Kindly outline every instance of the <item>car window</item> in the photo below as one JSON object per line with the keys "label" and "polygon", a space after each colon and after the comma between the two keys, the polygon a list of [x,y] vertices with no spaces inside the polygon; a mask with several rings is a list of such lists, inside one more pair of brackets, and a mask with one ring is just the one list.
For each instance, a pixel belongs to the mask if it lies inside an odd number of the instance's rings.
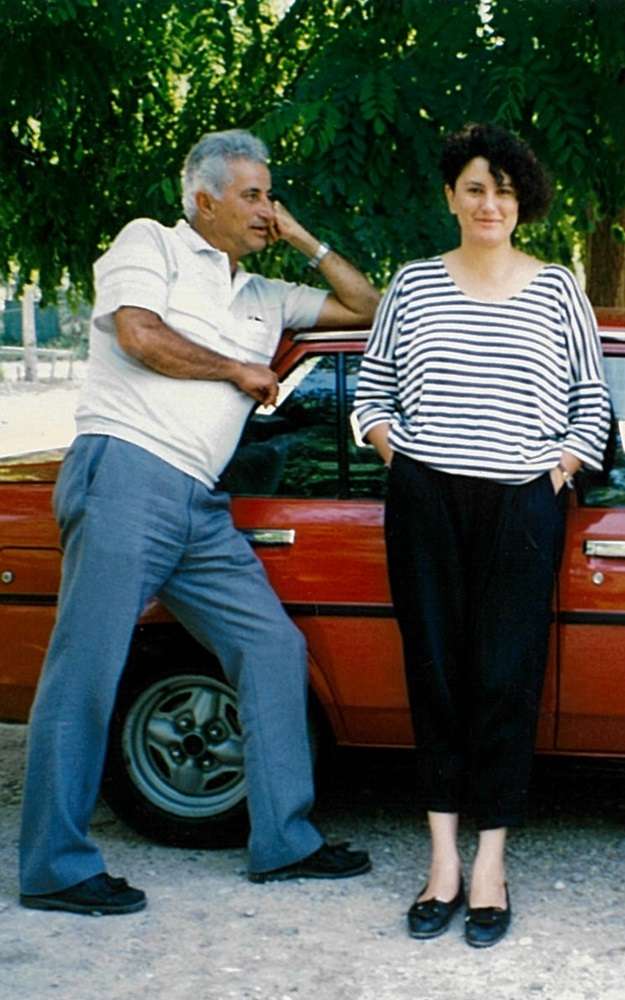
{"label": "car window", "polygon": [[335,498],[381,497],[387,472],[372,448],[358,448],[353,440],[349,423],[361,355],[338,352],[306,356],[282,381],[277,407],[258,407],[248,422],[235,455],[221,478],[220,485],[232,495]]}
{"label": "car window", "polygon": [[604,361],[606,376],[609,383],[613,413],[613,424],[606,454],[607,471],[603,473],[590,473],[586,472],[579,476],[579,496],[583,505],[603,507],[625,506],[625,356],[605,356]]}
{"label": "car window", "polygon": [[221,486],[231,493],[241,495],[309,497],[335,497],[339,495],[339,472],[337,402],[337,367],[335,354],[320,354],[305,358],[282,382],[277,407],[258,407],[248,422],[235,455],[221,478]]}
{"label": "car window", "polygon": [[[350,431],[348,436],[349,474],[350,496],[357,498],[380,498],[384,496],[387,477],[387,470],[372,445],[357,445],[353,435]],[[345,362],[346,366],[347,400],[349,413],[353,410],[357,379],[358,373],[362,359],[362,355],[347,355]]]}

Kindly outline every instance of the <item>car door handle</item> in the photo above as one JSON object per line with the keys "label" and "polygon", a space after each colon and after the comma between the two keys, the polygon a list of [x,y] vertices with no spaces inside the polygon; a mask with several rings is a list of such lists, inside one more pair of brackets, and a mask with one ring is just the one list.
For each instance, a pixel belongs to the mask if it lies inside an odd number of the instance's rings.
{"label": "car door handle", "polygon": [[591,540],[585,540],[583,544],[583,550],[586,555],[608,558],[625,558],[625,542],[617,539],[605,539],[597,540],[593,539]]}
{"label": "car door handle", "polygon": [[294,529],[270,529],[256,528],[254,529],[247,529],[242,532],[250,543],[254,546],[278,546],[291,545],[295,542],[296,533]]}

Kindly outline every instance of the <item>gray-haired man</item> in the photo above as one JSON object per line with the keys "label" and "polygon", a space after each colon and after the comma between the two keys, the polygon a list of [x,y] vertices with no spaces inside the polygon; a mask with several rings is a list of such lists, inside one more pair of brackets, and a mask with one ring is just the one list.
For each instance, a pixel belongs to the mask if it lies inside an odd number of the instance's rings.
{"label": "gray-haired man", "polygon": [[[99,788],[115,694],[135,624],[147,600],[156,594],[194,636],[217,654],[228,679],[237,687],[245,748],[251,830],[249,846],[250,878],[256,881],[302,877],[347,877],[369,869],[368,854],[326,844],[308,818],[313,792],[305,709],[307,676],[304,639],[285,614],[253,552],[232,524],[226,498],[213,488],[236,445],[253,402],[274,403],[278,380],[269,365],[283,328],[370,323],[379,298],[376,291],[356,269],[309,234],[283,207],[271,200],[266,147],[250,133],[234,130],[204,136],[187,157],[182,178],[186,219],[171,229],[146,218],[129,223],[95,265],[97,297],[92,318],[89,377],[76,414],[78,435],[66,457],[55,492],[54,510],[62,532],[64,563],[58,614],[32,716],[21,837],[21,903],[27,907],[116,914],[144,908],[145,893],[107,875],[100,851],[86,835]],[[318,263],[332,293],[265,278],[239,270],[240,258],[282,238]]]}

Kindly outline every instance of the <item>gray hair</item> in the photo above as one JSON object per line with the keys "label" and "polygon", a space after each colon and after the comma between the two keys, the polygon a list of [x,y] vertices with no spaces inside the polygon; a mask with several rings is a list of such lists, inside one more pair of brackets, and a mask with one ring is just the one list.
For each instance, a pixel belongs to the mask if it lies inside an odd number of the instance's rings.
{"label": "gray hair", "polygon": [[240,128],[205,134],[189,152],[184,163],[182,173],[182,201],[185,217],[191,222],[196,212],[195,195],[203,189],[219,199],[231,179],[228,162],[237,159],[244,159],[259,163],[266,164],[269,158],[269,151],[261,139]]}

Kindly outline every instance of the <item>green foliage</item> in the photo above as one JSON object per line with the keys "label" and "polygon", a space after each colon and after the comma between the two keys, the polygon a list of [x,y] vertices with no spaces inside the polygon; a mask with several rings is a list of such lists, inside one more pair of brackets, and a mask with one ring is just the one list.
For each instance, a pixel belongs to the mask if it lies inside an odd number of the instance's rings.
{"label": "green foliage", "polygon": [[0,64],[0,260],[6,273],[9,257],[17,258],[23,280],[28,280],[31,269],[39,269],[43,292],[51,294],[66,267],[75,283],[85,290],[89,284],[88,262],[132,214],[145,189],[145,175],[161,173],[167,157],[175,111],[173,90],[161,49],[165,40],[160,21],[171,5],[158,0],[143,3],[132,0],[57,0],[51,3],[5,0],[2,13],[9,39]]}
{"label": "green foliage", "polygon": [[[457,238],[443,200],[437,165],[442,134],[468,120],[494,120],[521,132],[554,174],[557,197],[548,223],[527,228],[518,238],[527,249],[568,263],[587,230],[602,216],[615,217],[625,204],[625,132],[622,112],[625,77],[625,22],[619,0],[410,0],[295,0],[280,19],[271,0],[0,0],[6,43],[0,67],[0,273],[17,261],[23,281],[37,268],[44,293],[50,297],[66,272],[74,294],[90,291],[91,263],[125,222],[139,214],[174,223],[179,211],[179,168],[186,152],[204,131],[239,126],[256,130],[271,145],[275,192],[307,226],[384,283],[401,261],[449,249]],[[279,245],[263,256],[263,270],[301,279],[303,262],[297,253]]]}
{"label": "green foliage", "polygon": [[567,0],[521,0],[520,4],[501,1],[492,4],[494,30],[506,40],[500,47],[493,49],[489,101],[492,118],[521,130],[550,169],[558,186],[568,198],[568,214],[579,233],[589,230],[597,217],[615,215],[625,203],[625,131],[622,124],[625,93],[625,19],[621,5],[613,0],[577,0],[573,5]]}
{"label": "green foliage", "polygon": [[[436,167],[440,140],[439,105],[447,115],[456,102],[462,74],[456,51],[478,49],[471,40],[479,23],[476,4],[455,4],[451,21],[449,5],[431,2],[404,3],[404,18],[398,16],[396,6],[383,3],[316,3],[307,6],[316,8],[316,26],[321,24],[323,13],[333,28],[308,54],[304,70],[291,85],[288,106],[278,97],[273,108],[256,123],[260,132],[280,150],[275,170],[279,189],[285,188],[289,206],[317,233],[360,264],[380,283],[385,283],[399,262],[444,248],[454,242],[453,228],[443,207],[440,179]],[[434,81],[444,79],[443,67],[447,67],[448,84],[444,89]],[[276,247],[274,265],[285,264]],[[449,67],[449,49],[453,52],[453,66]],[[445,53],[439,39],[446,38]]]}

